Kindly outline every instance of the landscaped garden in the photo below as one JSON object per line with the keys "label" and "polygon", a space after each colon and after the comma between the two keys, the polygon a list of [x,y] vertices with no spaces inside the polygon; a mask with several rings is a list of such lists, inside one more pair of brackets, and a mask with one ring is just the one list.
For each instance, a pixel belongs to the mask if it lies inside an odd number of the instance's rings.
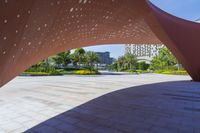
{"label": "landscaped garden", "polygon": [[[69,51],[63,52],[56,55],[52,56],[47,59],[40,62],[34,65],[21,74],[22,75],[35,76],[41,76],[62,75],[92,75],[101,74],[98,70],[98,64],[100,61],[100,59],[96,52],[90,51],[86,51],[82,48],[76,48],[72,54],[71,51]],[[167,48],[162,48],[159,52],[159,54],[153,58],[149,65],[145,62],[137,59],[137,58],[134,54],[128,53],[120,57],[114,62],[110,65],[107,65],[107,70],[119,72],[123,72],[138,73],[136,74],[143,73],[152,73],[152,72],[160,74],[186,75],[188,74],[181,66],[178,62],[177,60]]]}
{"label": "landscaped garden", "polygon": [[34,65],[21,74],[21,75],[28,76],[42,76],[61,75],[66,75],[70,74],[79,75],[91,75],[100,74],[95,66],[99,61],[100,60],[98,56],[95,52],[91,51],[86,51],[82,48],[77,48],[72,54],[71,51],[69,51],[63,52],[56,55],[52,56],[45,60],[43,60],[40,62]]}
{"label": "landscaped garden", "polygon": [[108,68],[113,71],[121,72],[125,72],[142,73],[148,73],[152,72],[161,74],[165,74],[182,75],[188,75],[188,74],[178,62],[177,60],[170,51],[166,48],[162,48],[161,50],[160,48],[159,54],[152,59],[152,60],[149,65],[143,61],[138,60],[133,54],[125,54],[125,55],[120,57],[111,65]]}

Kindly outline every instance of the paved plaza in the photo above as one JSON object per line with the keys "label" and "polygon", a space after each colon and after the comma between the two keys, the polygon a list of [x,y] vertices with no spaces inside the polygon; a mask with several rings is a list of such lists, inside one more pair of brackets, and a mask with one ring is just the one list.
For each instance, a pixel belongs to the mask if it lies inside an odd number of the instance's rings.
{"label": "paved plaza", "polygon": [[0,133],[18,133],[22,132],[39,133],[123,133],[200,133],[200,83],[190,81],[191,78],[187,76],[179,76],[152,74],[126,75],[110,75],[88,76],[60,76],[38,77],[18,77],[0,89]]}

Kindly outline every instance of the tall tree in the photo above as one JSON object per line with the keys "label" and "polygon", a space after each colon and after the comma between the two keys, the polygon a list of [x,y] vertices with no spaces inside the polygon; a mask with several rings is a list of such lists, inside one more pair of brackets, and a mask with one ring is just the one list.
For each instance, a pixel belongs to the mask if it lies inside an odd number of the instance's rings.
{"label": "tall tree", "polygon": [[152,69],[159,70],[169,69],[173,67],[177,64],[177,60],[176,59],[173,55],[169,50],[170,49],[165,48],[161,48],[163,49],[160,49],[159,54],[153,58],[152,62],[151,60],[151,64],[150,68]]}
{"label": "tall tree", "polygon": [[131,70],[135,70],[137,65],[137,60],[136,56],[130,53],[126,54],[122,56],[120,56],[111,66],[110,64],[110,69],[114,69],[116,71],[124,71]]}
{"label": "tall tree", "polygon": [[125,66],[125,57],[124,56],[120,56],[116,62],[117,64],[117,71],[121,71],[125,69],[126,69]]}
{"label": "tall tree", "polygon": [[85,56],[84,58],[85,50],[82,48],[79,48],[75,49],[74,53],[71,55],[72,61],[74,65],[77,65],[77,63],[79,68],[80,68],[80,64],[84,62]]}
{"label": "tall tree", "polygon": [[136,56],[130,53],[126,53],[128,54],[125,54],[124,59],[125,57],[125,64],[127,64],[128,69],[131,70],[135,70],[136,68],[137,60]]}
{"label": "tall tree", "polygon": [[94,64],[99,62],[100,60],[100,59],[96,52],[89,51],[85,53],[86,61],[87,66],[89,66],[90,70],[93,70],[94,68]]}
{"label": "tall tree", "polygon": [[70,55],[70,51],[68,51],[60,53],[53,57],[52,58],[55,63],[55,64],[64,66],[65,68],[70,62],[71,64]]}

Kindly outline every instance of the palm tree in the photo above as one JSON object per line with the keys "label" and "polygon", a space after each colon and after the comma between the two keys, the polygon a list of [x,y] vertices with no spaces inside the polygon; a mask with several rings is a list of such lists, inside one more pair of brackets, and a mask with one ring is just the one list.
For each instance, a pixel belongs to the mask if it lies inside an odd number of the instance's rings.
{"label": "palm tree", "polygon": [[117,71],[129,70],[133,70],[136,69],[137,61],[137,57],[136,59],[135,55],[128,53],[129,54],[125,54],[125,55],[118,58],[119,59],[115,62],[116,66],[115,64]]}
{"label": "palm tree", "polygon": [[94,70],[94,64],[99,62],[100,60],[100,59],[96,52],[89,51],[85,53],[86,61],[86,63],[90,70]]}
{"label": "palm tree", "polygon": [[59,65],[63,65],[65,67],[71,62],[70,57],[70,51],[66,51],[68,52],[64,52],[60,53],[53,57],[52,58],[55,63],[55,64]]}
{"label": "palm tree", "polygon": [[78,66],[80,69],[80,64],[83,63],[85,56],[84,58],[85,50],[82,48],[79,48],[75,49],[75,50],[71,57],[72,57],[73,63],[75,66],[78,62]]}
{"label": "palm tree", "polygon": [[117,71],[121,71],[121,70],[125,69],[125,57],[124,56],[120,56],[117,61]]}
{"label": "palm tree", "polygon": [[129,70],[132,70],[137,69],[135,67],[137,63],[137,59],[136,56],[130,53],[126,53],[128,54],[125,54],[124,59],[125,57],[125,61],[127,65]]}

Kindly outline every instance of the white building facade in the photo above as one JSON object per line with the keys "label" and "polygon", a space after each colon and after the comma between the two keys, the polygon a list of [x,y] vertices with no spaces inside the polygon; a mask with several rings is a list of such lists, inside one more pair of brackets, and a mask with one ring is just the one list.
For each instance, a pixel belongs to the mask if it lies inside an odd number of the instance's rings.
{"label": "white building facade", "polygon": [[125,53],[131,53],[135,55],[138,59],[140,61],[145,61],[146,63],[150,63],[150,62],[153,58],[154,57],[157,55],[158,55],[160,49],[165,47],[165,45],[161,44],[126,44],[125,47]]}

